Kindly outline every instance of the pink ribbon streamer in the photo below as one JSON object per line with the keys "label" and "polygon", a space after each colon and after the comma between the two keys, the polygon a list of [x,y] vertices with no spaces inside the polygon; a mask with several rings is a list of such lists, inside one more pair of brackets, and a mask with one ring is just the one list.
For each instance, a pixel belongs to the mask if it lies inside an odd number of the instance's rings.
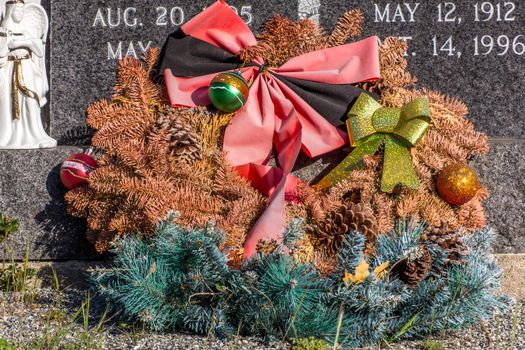
{"label": "pink ribbon streamer", "polygon": [[[253,80],[247,104],[237,112],[226,132],[223,148],[241,176],[250,180],[253,186],[269,197],[268,206],[248,235],[244,245],[244,257],[248,258],[256,254],[256,245],[260,239],[275,239],[281,242],[285,223],[285,193],[294,189],[299,180],[290,175],[301,149],[311,157],[316,157],[344,146],[348,141],[347,135],[332,125],[284,83],[275,78],[274,74],[294,78],[330,84],[350,84],[378,79],[380,74],[377,41],[377,37],[371,37],[355,43],[308,53],[292,59],[281,67],[271,69],[265,74],[259,74],[259,69],[255,67],[242,68],[242,74],[247,81]],[[212,44],[237,55],[244,48],[258,44],[257,40],[247,26],[224,1],[220,0],[181,27],[185,34]],[[172,105],[191,107],[210,104],[208,96],[208,87],[215,74],[191,78],[175,77],[168,68],[164,74]],[[273,144],[276,148],[280,168],[267,166],[273,150]]]}

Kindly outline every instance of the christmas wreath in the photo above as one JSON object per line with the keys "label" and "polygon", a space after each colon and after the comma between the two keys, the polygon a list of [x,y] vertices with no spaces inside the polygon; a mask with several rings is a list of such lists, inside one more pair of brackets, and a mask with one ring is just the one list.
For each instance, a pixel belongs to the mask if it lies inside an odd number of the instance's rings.
{"label": "christmas wreath", "polygon": [[[489,195],[467,163],[473,157],[488,152],[487,136],[474,130],[464,103],[434,91],[414,89],[415,78],[407,70],[406,43],[391,37],[379,43],[375,37],[355,41],[361,34],[363,15],[357,10],[346,13],[329,35],[315,22],[274,16],[256,37],[224,1],[218,1],[169,37],[163,50],[151,49],[142,61],[122,59],[112,100],[100,100],[89,107],[87,122],[96,132],[91,142],[98,155],[74,155],[63,164],[61,177],[70,189],[66,196],[70,214],[87,219],[88,238],[99,252],[113,251],[112,267],[93,272],[94,288],[128,316],[158,331],[179,329],[219,336],[243,334],[282,339],[315,337],[347,347],[420,336],[448,329],[457,329],[481,322],[506,308],[507,298],[497,294],[501,273],[489,253],[494,232],[487,225],[482,203]],[[341,160],[311,184],[292,175],[301,148],[310,158],[332,152]]]}

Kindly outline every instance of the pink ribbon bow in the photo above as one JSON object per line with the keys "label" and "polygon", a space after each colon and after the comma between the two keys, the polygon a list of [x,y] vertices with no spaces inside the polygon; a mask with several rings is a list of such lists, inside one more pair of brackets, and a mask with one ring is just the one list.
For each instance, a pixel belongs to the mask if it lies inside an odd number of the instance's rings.
{"label": "pink ribbon bow", "polygon": [[[375,36],[355,43],[308,53],[292,59],[279,68],[270,68],[267,73],[260,73],[259,67],[244,67],[241,74],[248,81],[253,81],[246,105],[238,111],[226,131],[224,141],[224,150],[240,175],[251,181],[252,185],[269,197],[268,206],[248,235],[244,247],[244,257],[248,258],[256,254],[256,245],[260,239],[274,239],[281,242],[285,227],[285,193],[294,189],[299,180],[291,175],[301,147],[309,157],[315,157],[342,147],[348,142],[348,136],[329,122],[290,88],[273,75],[329,84],[350,84],[378,79],[380,74],[377,41]],[[243,49],[257,44],[257,40],[247,26],[224,1],[220,0],[183,26],[182,31],[187,35],[214,45],[237,56]],[[165,69],[164,76],[172,105],[190,107],[210,104],[207,91],[211,81],[217,73],[190,78],[173,76],[171,69]],[[280,168],[268,166],[274,144]],[[264,65],[261,60],[255,64]]]}

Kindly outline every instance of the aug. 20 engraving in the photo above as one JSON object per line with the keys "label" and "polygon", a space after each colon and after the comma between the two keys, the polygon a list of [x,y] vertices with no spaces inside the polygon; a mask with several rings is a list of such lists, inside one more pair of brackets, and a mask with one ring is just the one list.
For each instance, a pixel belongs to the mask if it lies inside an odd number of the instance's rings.
{"label": "aug. 20 engraving", "polygon": [[[171,28],[175,28],[184,24],[189,18],[188,11],[182,6],[174,6],[170,7],[162,6],[155,6],[150,8],[144,7],[139,8],[135,7],[104,7],[98,8],[92,22],[92,28],[104,28],[113,29],[121,27],[132,29],[146,29],[152,26]],[[121,59],[124,57],[131,56],[137,58],[154,45],[161,44],[154,39],[145,39],[141,40],[121,41],[107,41],[107,60]],[[248,25],[252,24],[254,18],[252,5],[246,5],[238,6],[231,6],[232,10],[236,12]],[[146,13],[151,15],[146,17]]]}

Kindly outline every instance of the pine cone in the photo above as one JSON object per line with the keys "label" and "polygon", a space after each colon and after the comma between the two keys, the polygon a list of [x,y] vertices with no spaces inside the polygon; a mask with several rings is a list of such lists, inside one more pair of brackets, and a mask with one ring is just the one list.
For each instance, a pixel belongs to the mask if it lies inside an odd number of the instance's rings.
{"label": "pine cone", "polygon": [[177,162],[183,163],[191,165],[202,158],[202,146],[198,135],[192,131],[191,125],[186,124],[172,111],[161,115],[157,121],[156,128],[158,130],[164,130],[167,134],[169,138],[169,153],[177,159]]}
{"label": "pine cone", "polygon": [[336,209],[328,213],[323,221],[313,228],[311,234],[316,240],[316,245],[322,248],[328,255],[335,255],[342,245],[346,234],[352,231],[357,231],[361,233],[366,237],[368,242],[374,242],[377,237],[377,223],[372,210],[365,205],[349,202],[342,205]]}
{"label": "pine cone", "polygon": [[431,225],[426,228],[424,233],[421,238],[426,241],[427,240],[429,240],[429,237],[434,237],[445,236],[451,233],[452,231],[446,222],[441,222],[441,226],[437,227],[435,226],[431,226]]}
{"label": "pine cone", "polygon": [[456,233],[445,236],[430,236],[428,239],[438,245],[447,252],[448,256],[448,262],[455,264],[460,263],[469,253],[468,247],[461,238],[461,235]]}
{"label": "pine cone", "polygon": [[447,252],[448,256],[448,262],[455,264],[461,262],[465,256],[469,254],[469,250],[461,237],[465,234],[462,232],[452,232],[444,222],[440,227],[429,227],[426,232],[422,237],[423,240],[436,244]]}
{"label": "pine cone", "polygon": [[409,255],[406,259],[399,263],[397,269],[400,279],[406,283],[410,286],[414,287],[420,282],[424,280],[428,275],[431,269],[432,265],[432,258],[427,248],[422,244],[417,250]]}
{"label": "pine cone", "polygon": [[256,248],[257,252],[267,256],[271,254],[277,249],[278,245],[277,241],[273,240],[274,239],[270,240],[260,239],[262,240],[259,240],[256,246]]}

